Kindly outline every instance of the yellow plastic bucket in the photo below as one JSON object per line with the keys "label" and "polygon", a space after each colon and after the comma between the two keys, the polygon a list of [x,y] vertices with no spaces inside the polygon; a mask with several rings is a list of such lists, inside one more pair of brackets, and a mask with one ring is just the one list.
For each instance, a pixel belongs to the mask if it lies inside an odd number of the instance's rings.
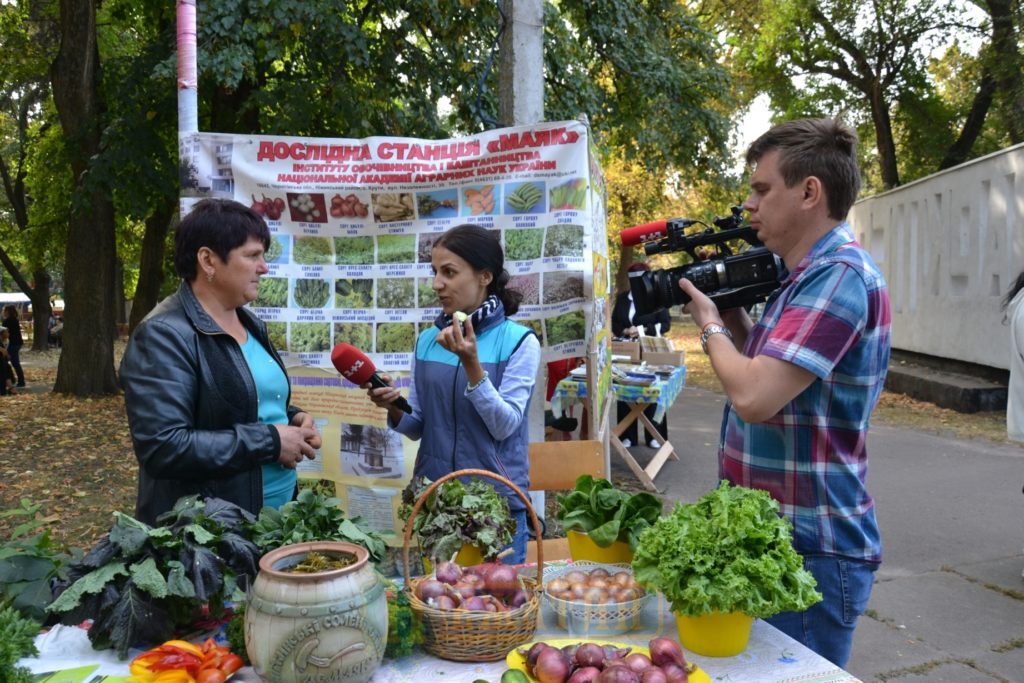
{"label": "yellow plastic bucket", "polygon": [[[478,547],[464,544],[455,558],[455,563],[463,567],[468,567],[480,564],[484,561],[481,551]],[[423,560],[424,572],[429,575],[432,571],[432,562],[424,556]]]}
{"label": "yellow plastic bucket", "polygon": [[602,548],[592,541],[588,534],[570,529],[567,534],[571,558],[575,561],[586,560],[599,563],[632,563],[633,553],[628,544],[620,541],[616,541],[606,548]]}
{"label": "yellow plastic bucket", "polygon": [[709,614],[693,617],[676,614],[677,629],[681,645],[695,654],[713,657],[730,657],[743,652],[747,646],[754,618],[738,612],[724,614],[719,612]]}

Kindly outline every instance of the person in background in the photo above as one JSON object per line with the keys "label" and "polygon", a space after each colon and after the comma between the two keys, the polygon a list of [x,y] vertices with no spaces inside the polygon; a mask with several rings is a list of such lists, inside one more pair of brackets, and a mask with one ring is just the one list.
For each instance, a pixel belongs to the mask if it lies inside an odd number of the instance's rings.
{"label": "person in background", "polygon": [[9,333],[7,328],[0,328],[0,396],[13,395],[17,393],[15,386],[15,372],[10,362],[10,357],[7,350],[9,342]]}
{"label": "person in background", "polygon": [[749,198],[743,203],[758,239],[785,262],[781,288],[770,296],[756,326],[742,308],[718,312],[714,303],[685,278],[679,286],[693,300],[683,308],[701,328],[701,342],[727,395],[719,451],[719,474],[734,484],[768,491],[794,526],[794,545],[825,599],[803,613],[782,613],[766,621],[842,668],[848,660],[857,618],[865,610],[883,553],[874,502],[866,487],[868,459],[866,446],[869,418],[882,390],[890,355],[890,307],[885,280],[868,253],[854,239],[846,218],[860,188],[855,131],[832,119],[804,119],[778,124],[752,143],[745,158],[754,167]]}
{"label": "person in background", "polygon": [[290,384],[283,364],[268,337],[266,325],[244,306],[256,298],[260,277],[269,271],[263,256],[270,243],[270,232],[260,216],[241,203],[225,200],[202,200],[181,221],[175,233],[175,270],[182,280],[177,292],[160,303],[133,331],[119,369],[135,453],[139,464],[137,519],[151,525],[182,496],[194,494],[228,500],[256,515],[263,506],[279,507],[293,498],[297,488],[296,466],[305,459],[314,457],[322,442],[311,415],[290,404]]}
{"label": "person in background", "polygon": [[1008,393],[1006,414],[1007,434],[1009,439],[1024,443],[1024,292],[1024,271],[1021,271],[1002,303],[1010,329],[1010,352]]}
{"label": "person in background", "polygon": [[[638,340],[641,328],[646,336],[661,336],[669,330],[671,325],[670,314],[668,308],[644,315],[637,315],[631,292],[628,288],[617,296],[613,307],[611,320],[613,336],[626,339]],[[645,408],[645,414],[658,430],[658,438],[651,436],[648,445],[653,448],[658,448],[667,438],[667,415],[659,422],[655,423],[653,419],[657,406],[653,404]],[[628,448],[638,442],[638,422],[634,422],[620,437],[624,446]],[[629,414],[630,404],[620,401],[617,404],[617,418],[620,422]],[[635,262],[627,268],[630,273],[649,271],[649,266],[644,262]]]}
{"label": "person in background", "polygon": [[20,361],[20,351],[24,342],[20,326],[18,310],[16,306],[9,304],[2,309],[2,325],[8,332],[9,338],[7,350],[11,364],[16,374],[16,386],[22,388],[26,386],[24,373]]}
{"label": "person in background", "polygon": [[[522,293],[507,287],[510,277],[504,266],[504,251],[495,236],[480,226],[465,224],[451,228],[434,242],[431,254],[433,284],[442,309],[431,328],[419,336],[416,344],[408,402],[413,410],[409,415],[391,404],[401,393],[393,386],[375,388],[364,384],[373,403],[388,410],[388,426],[420,443],[413,472],[434,481],[451,472],[468,468],[488,470],[508,479],[525,493],[528,489],[528,410],[540,360],[540,343],[531,329],[507,319],[518,311]],[[525,563],[528,525],[525,505],[507,486],[488,480],[507,499],[516,524],[512,555],[504,559],[511,564]],[[462,324],[454,318],[460,312],[468,316]]]}

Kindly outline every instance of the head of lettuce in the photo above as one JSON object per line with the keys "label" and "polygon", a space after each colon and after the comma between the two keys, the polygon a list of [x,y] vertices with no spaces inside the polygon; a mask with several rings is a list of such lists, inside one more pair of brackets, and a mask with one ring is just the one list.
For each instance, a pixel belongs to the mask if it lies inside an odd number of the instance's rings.
{"label": "head of lettuce", "polygon": [[785,611],[803,611],[821,600],[814,578],[804,569],[801,556],[793,549],[790,520],[780,516],[778,503],[765,491],[731,486],[723,480],[718,488],[710,491],[693,504],[678,503],[669,515],[661,518],[641,534],[632,564],[637,582],[645,589],[662,591],[676,615],[699,616],[715,612],[728,613],[737,612],[758,618],[766,618]]}

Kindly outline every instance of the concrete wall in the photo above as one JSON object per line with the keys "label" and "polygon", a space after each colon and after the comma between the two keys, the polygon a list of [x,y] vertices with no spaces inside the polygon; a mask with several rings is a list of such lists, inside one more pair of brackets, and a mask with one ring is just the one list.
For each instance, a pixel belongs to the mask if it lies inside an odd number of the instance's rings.
{"label": "concrete wall", "polygon": [[1000,302],[1024,265],[1024,143],[857,202],[849,215],[857,239],[869,250],[887,278],[892,305],[894,348],[1005,369],[1009,368],[1009,331],[1004,323]]}

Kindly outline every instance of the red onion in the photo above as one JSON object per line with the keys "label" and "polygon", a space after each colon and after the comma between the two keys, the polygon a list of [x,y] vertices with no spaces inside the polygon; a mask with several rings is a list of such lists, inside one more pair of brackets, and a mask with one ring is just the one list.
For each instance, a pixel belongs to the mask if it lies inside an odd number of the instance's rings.
{"label": "red onion", "polygon": [[415,587],[415,596],[425,603],[430,599],[445,594],[446,590],[445,584],[433,579],[424,579]]}
{"label": "red onion", "polygon": [[518,650],[524,657],[528,671],[532,672],[539,654],[544,650],[552,647],[543,642],[538,640],[528,651]]}
{"label": "red onion", "polygon": [[584,667],[575,670],[566,683],[595,683],[601,673],[600,669],[593,666]]}
{"label": "red onion", "polygon": [[605,653],[601,646],[594,643],[587,642],[580,645],[575,654],[575,660],[578,666],[583,667],[601,667],[605,659]]}
{"label": "red onion", "polygon": [[668,678],[664,671],[660,667],[652,666],[645,670],[641,675],[641,683],[668,683]]}
{"label": "red onion", "polygon": [[472,597],[476,594],[476,588],[472,585],[465,583],[460,580],[460,581],[455,584],[451,587],[451,590],[459,594],[464,599]]}
{"label": "red onion", "polygon": [[651,660],[648,656],[641,653],[631,653],[624,658],[625,663],[629,668],[635,672],[640,673],[652,666]]}
{"label": "red onion", "polygon": [[622,659],[631,652],[632,648],[618,648],[612,645],[603,645],[606,660]]}
{"label": "red onion", "polygon": [[450,585],[457,583],[462,576],[463,572],[462,568],[457,563],[450,561],[443,561],[437,564],[435,571],[435,576],[437,580]]}
{"label": "red onion", "polygon": [[601,673],[595,681],[595,683],[640,683],[639,675],[624,665],[606,667]]}
{"label": "red onion", "polygon": [[571,669],[569,658],[559,649],[551,647],[541,652],[537,659],[532,675],[541,683],[566,683]]}
{"label": "red onion", "polygon": [[653,638],[649,643],[650,659],[655,665],[660,666],[670,662],[675,664],[682,668],[686,667],[686,661],[681,646],[675,641],[670,638],[664,637]]}
{"label": "red onion", "polygon": [[487,604],[481,596],[473,596],[465,601],[461,608],[471,611],[482,611],[486,610]]}
{"label": "red onion", "polygon": [[668,663],[661,665],[660,668],[664,673],[667,681],[667,683],[688,683],[688,674],[684,667],[682,667],[672,662],[668,662]]}
{"label": "red onion", "polygon": [[495,595],[512,594],[519,588],[518,574],[515,568],[511,566],[498,564],[485,576],[486,587],[489,592]]}
{"label": "red onion", "polygon": [[517,609],[530,600],[530,592],[520,589],[515,592],[510,599],[508,605],[512,609]]}
{"label": "red onion", "polygon": [[456,605],[455,601],[448,595],[442,595],[427,601],[428,604],[432,604],[436,609],[447,610],[455,609]]}

